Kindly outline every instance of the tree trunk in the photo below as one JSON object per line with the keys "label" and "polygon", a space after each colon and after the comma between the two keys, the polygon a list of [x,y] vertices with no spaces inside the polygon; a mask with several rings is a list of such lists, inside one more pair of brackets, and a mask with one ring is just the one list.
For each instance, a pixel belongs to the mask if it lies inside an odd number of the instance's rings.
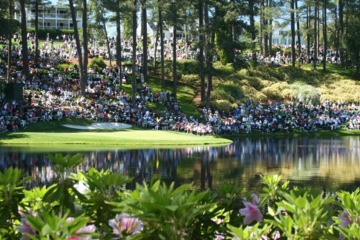
{"label": "tree trunk", "polygon": [[252,44],[251,42],[252,54],[252,60],[253,64],[256,64],[257,62],[256,49],[256,36],[255,19],[255,0],[249,0],[249,4],[250,14],[249,18],[250,24],[251,38]]}
{"label": "tree trunk", "polygon": [[147,28],[147,15],[146,0],[142,0],[141,3],[142,4],[141,21],[142,27],[141,25],[142,35],[143,52],[142,61],[142,74],[145,82],[146,82],[148,73],[148,47]]}
{"label": "tree trunk", "polygon": [[323,16],[323,71],[326,71],[326,64],[327,46],[327,19],[326,15],[327,5],[327,0],[323,0],[323,8],[322,12]]}
{"label": "tree trunk", "polygon": [[159,24],[157,24],[156,36],[155,37],[154,52],[153,68],[153,72],[156,76],[157,70],[157,51],[159,36],[159,32],[160,32],[159,28]]}
{"label": "tree trunk", "polygon": [[214,35],[213,31],[210,30],[209,17],[209,10],[208,5],[209,4],[205,3],[204,8],[204,16],[206,32],[206,38],[205,42],[206,46],[206,55],[205,53],[206,59],[206,65],[207,81],[206,102],[206,108],[210,108],[211,106],[211,101],[212,81],[212,67],[213,49]]}
{"label": "tree trunk", "polygon": [[[272,34],[273,32],[273,16],[271,15],[269,20],[268,29],[269,27],[268,36],[269,49],[269,53],[272,57],[273,55],[273,49],[272,44],[273,38]],[[273,1],[271,0],[269,2],[269,6],[271,9],[275,6],[273,6]]]}
{"label": "tree trunk", "polygon": [[[84,0],[83,3],[83,16],[82,20],[83,20],[82,24],[83,42],[83,72],[81,76],[80,81],[81,89],[85,89],[87,83],[88,77],[88,71],[87,73],[88,65],[88,43],[87,24],[87,1]],[[82,94],[85,94],[85,90],[84,93]]]}
{"label": "tree trunk", "polygon": [[26,17],[25,4],[25,0],[20,0],[21,20],[21,30],[22,48],[22,53],[23,65],[23,69],[22,73],[24,74],[26,78],[29,78],[29,62],[28,53],[27,36]]}
{"label": "tree trunk", "polygon": [[295,8],[295,0],[291,0],[290,12],[291,18],[291,52],[292,66],[295,67],[296,59],[295,42]]}
{"label": "tree trunk", "polygon": [[204,23],[203,25],[204,17],[204,6],[203,0],[199,0],[198,2],[199,22],[199,59],[198,57],[199,63],[200,73],[201,87],[200,92],[201,90],[201,102],[205,102],[206,98],[205,93],[205,84],[204,65]]}
{"label": "tree trunk", "polygon": [[300,23],[300,19],[298,11],[298,2],[299,1],[295,0],[296,19],[297,38],[298,50],[298,55],[300,56],[302,52],[301,43],[302,45],[301,40],[301,36]]}
{"label": "tree trunk", "polygon": [[[265,56],[269,56],[269,45],[268,28],[268,19],[267,14],[263,13],[264,14],[263,25],[263,34],[264,50],[264,54]],[[268,0],[264,1],[264,6],[267,10],[268,6]]]}
{"label": "tree trunk", "polygon": [[318,54],[318,40],[317,35],[318,37],[318,30],[317,26],[318,26],[317,22],[318,18],[317,20],[318,7],[317,0],[315,1],[314,14],[314,44],[313,61],[313,67],[315,71],[316,69],[317,60]]}
{"label": "tree trunk", "polygon": [[[116,33],[117,31],[116,40],[116,61],[118,70],[117,71],[117,77],[119,80],[120,86],[122,85],[121,70],[121,31],[120,16],[120,12],[118,8],[116,11]],[[117,0],[117,6],[119,6],[120,2],[120,0]]]}
{"label": "tree trunk", "polygon": [[106,43],[107,50],[109,57],[109,66],[112,67],[112,59],[110,45],[108,38],[108,33],[106,27],[106,23],[104,19],[103,18],[103,22],[102,22],[105,35]]}
{"label": "tree trunk", "polygon": [[[10,81],[10,78],[11,62],[12,43],[12,34],[9,30],[8,37],[8,47],[7,64],[7,83],[11,82]],[[12,1],[8,1],[9,20],[13,19],[13,10]]]}
{"label": "tree trunk", "polygon": [[38,22],[39,6],[39,0],[35,0],[35,37],[34,35],[35,41],[35,60],[34,62],[36,67],[38,65],[39,53],[39,49],[38,32]]}
{"label": "tree trunk", "polygon": [[310,55],[310,36],[311,38],[310,32],[310,28],[311,24],[310,17],[311,13],[310,15],[311,10],[310,6],[307,7],[306,16],[306,22],[307,26],[306,24],[307,32],[307,56],[309,59]]}
{"label": "tree trunk", "polygon": [[74,32],[74,36],[76,44],[78,59],[79,66],[80,82],[81,93],[84,97],[85,93],[85,84],[82,79],[83,79],[83,75],[82,77],[84,71],[82,55],[82,51],[80,43],[79,35],[76,18],[76,11],[73,4],[73,0],[69,0],[69,3],[71,14],[73,24]]}
{"label": "tree trunk", "polygon": [[334,8],[334,20],[335,36],[336,37],[335,44],[335,51],[336,55],[335,57],[336,59],[339,53],[340,42],[339,37],[339,21],[338,14],[339,2],[341,1],[338,1]]}
{"label": "tree trunk", "polygon": [[[343,16],[344,5],[343,0],[339,0],[338,5],[339,3],[339,34],[338,38],[341,43],[343,41],[344,27],[344,14]],[[342,47],[340,45],[339,57],[340,57],[341,64],[344,68],[345,64],[345,55]]]}
{"label": "tree trunk", "polygon": [[[349,14],[345,14],[345,23],[343,25],[342,40],[342,42],[344,37],[347,33],[346,32],[348,25],[349,18]],[[341,59],[342,58],[344,62],[344,64],[346,68],[349,67],[347,63],[348,57],[349,52],[342,48],[342,52],[343,52]],[[344,5],[345,11],[347,6],[348,8],[348,0],[345,0],[345,7]]]}
{"label": "tree trunk", "polygon": [[177,32],[177,28],[175,24],[174,23],[173,36],[173,96],[176,101],[177,97],[177,62],[177,51],[176,53],[177,45],[177,38],[176,36]]}
{"label": "tree trunk", "polygon": [[260,50],[261,54],[265,55],[264,44],[264,12],[264,0],[260,0],[260,15],[259,24],[260,22],[259,29],[259,36]]}
{"label": "tree trunk", "polygon": [[[165,88],[165,75],[164,58],[164,44],[163,27],[162,10],[160,6],[159,7],[159,22],[160,40],[160,46],[161,70],[161,89],[164,90]],[[158,0],[159,6],[160,4],[160,0]]]}
{"label": "tree trunk", "polygon": [[132,104],[134,105],[136,101],[136,92],[137,88],[136,73],[136,53],[137,45],[136,38],[137,18],[137,9],[136,11],[137,4],[137,0],[133,0],[133,9],[134,7],[132,14]]}

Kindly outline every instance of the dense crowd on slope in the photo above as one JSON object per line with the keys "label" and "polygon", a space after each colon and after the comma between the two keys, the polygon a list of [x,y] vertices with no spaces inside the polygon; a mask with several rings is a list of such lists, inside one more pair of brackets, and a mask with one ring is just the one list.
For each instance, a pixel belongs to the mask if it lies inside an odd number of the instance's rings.
{"label": "dense crowd on slope", "polygon": [[[254,103],[250,100],[228,113],[214,109],[202,108],[202,117],[198,119],[185,115],[177,101],[173,98],[169,92],[152,92],[145,82],[138,85],[135,104],[132,104],[131,97],[125,92],[119,89],[118,84],[101,78],[94,82],[90,77],[86,91],[86,96],[82,96],[76,86],[78,80],[59,75],[52,77],[50,81],[45,83],[36,78],[32,81],[26,81],[24,85],[24,103],[13,101],[8,103],[1,98],[0,103],[1,112],[0,117],[0,128],[2,132],[15,131],[31,123],[59,120],[65,117],[83,118],[99,122],[120,122],[134,124],[147,128],[184,131],[199,134],[231,134],[250,133],[255,130],[259,130],[264,133],[280,131],[291,132],[295,129],[306,132],[313,132],[320,128],[332,130],[345,124],[349,129],[359,129],[360,123],[360,115],[356,104],[345,104],[341,102],[332,103],[326,102],[316,105],[304,102],[300,100],[292,103],[282,102],[274,102],[268,105]],[[165,105],[164,111],[158,111],[147,108],[149,102],[159,102]]]}
{"label": "dense crowd on slope", "polygon": [[[78,79],[56,73],[56,64],[59,59],[76,58],[76,49],[74,41],[71,36],[62,35],[63,44],[55,47],[52,40],[43,44],[40,49],[40,62],[39,66],[31,65],[32,79],[26,79],[19,74],[13,75],[14,81],[21,82],[24,86],[24,102],[18,102],[14,101],[10,102],[0,99],[0,132],[15,131],[31,123],[44,121],[59,120],[65,117],[85,118],[93,121],[108,122],[120,122],[136,124],[145,128],[176,130],[199,134],[230,134],[249,133],[255,130],[259,130],[264,133],[279,131],[290,132],[296,129],[300,131],[313,132],[320,128],[333,130],[345,124],[348,129],[359,129],[360,123],[359,106],[340,102],[333,103],[327,102],[316,105],[299,100],[292,103],[280,102],[274,102],[269,105],[255,104],[251,100],[228,113],[222,112],[215,109],[202,109],[202,118],[196,119],[191,116],[186,116],[178,103],[169,92],[153,92],[143,80],[139,80],[135,104],[132,104],[130,96],[119,88],[119,83],[125,79],[128,71],[124,71],[122,77],[117,80],[115,68],[105,68],[102,75],[90,74],[84,97],[80,93]],[[99,41],[90,40],[89,55],[108,57],[105,47],[100,47]],[[184,58],[194,57],[195,53],[187,46],[180,42],[178,48],[178,58]],[[162,111],[147,109],[148,102],[161,102],[166,108]],[[21,49],[15,47],[12,52],[13,58],[18,59],[17,64],[21,66]],[[166,40],[166,56],[171,57],[171,42]],[[115,54],[115,41],[111,38],[110,42],[111,52]],[[29,48],[34,50],[34,39],[29,35],[30,44]],[[131,57],[130,52],[124,51],[122,58],[127,59]],[[125,40],[122,44],[130,49],[130,41]],[[48,74],[39,76],[45,68]],[[275,59],[283,61],[279,54]],[[137,60],[140,61],[141,55],[139,51]],[[76,68],[66,70],[76,72]],[[153,51],[149,56],[153,58]],[[34,54],[32,50],[30,57]]]}

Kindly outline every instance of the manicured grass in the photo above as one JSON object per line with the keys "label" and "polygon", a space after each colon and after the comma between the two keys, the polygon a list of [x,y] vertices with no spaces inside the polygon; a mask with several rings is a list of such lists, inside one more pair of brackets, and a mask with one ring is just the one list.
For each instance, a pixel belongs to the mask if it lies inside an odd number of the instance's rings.
{"label": "manicured grass", "polygon": [[18,132],[13,132],[4,134],[0,134],[0,145],[24,145],[39,146],[42,148],[49,148],[68,149],[70,145],[76,145],[78,149],[86,145],[98,148],[118,147],[137,148],[175,146],[208,145],[231,144],[230,140],[214,136],[198,136],[181,132],[156,130],[135,128],[131,129],[117,130],[101,129],[103,130],[81,130],[64,127],[63,124],[87,125],[91,124],[91,121],[69,118],[61,121],[56,121],[32,124],[25,129]]}
{"label": "manicured grass", "polygon": [[64,132],[18,132],[10,133],[0,139],[0,144],[5,145],[35,145],[56,146],[60,144],[74,144],[100,146],[110,146],[112,145],[133,147],[135,148],[149,146],[169,146],[174,145],[179,146],[184,145],[188,146],[193,145],[224,144],[231,144],[230,140],[219,138],[212,136],[197,136],[192,134],[188,134],[180,132],[168,131],[144,130],[131,130],[127,129],[125,130],[104,132],[94,131]]}

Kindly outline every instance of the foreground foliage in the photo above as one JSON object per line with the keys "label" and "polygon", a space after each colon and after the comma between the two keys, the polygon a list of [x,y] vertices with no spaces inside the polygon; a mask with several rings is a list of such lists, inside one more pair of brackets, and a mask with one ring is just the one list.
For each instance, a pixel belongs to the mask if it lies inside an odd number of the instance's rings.
{"label": "foreground foliage", "polygon": [[23,178],[23,170],[9,168],[0,174],[0,239],[153,239],[264,239],[360,239],[360,188],[352,192],[340,191],[333,195],[306,189],[294,188],[290,189],[288,182],[282,182],[280,176],[263,176],[264,185],[263,192],[258,195],[244,192],[231,186],[223,186],[215,191],[196,191],[192,184],[177,186],[173,183],[169,185],[160,182],[137,184],[135,190],[128,190],[126,185],[132,182],[132,179],[121,174],[103,170],[92,169],[85,173],[75,171],[83,160],[81,154],[71,155],[49,155],[56,178],[55,183],[49,186],[35,187],[29,190],[23,189],[28,178]]}

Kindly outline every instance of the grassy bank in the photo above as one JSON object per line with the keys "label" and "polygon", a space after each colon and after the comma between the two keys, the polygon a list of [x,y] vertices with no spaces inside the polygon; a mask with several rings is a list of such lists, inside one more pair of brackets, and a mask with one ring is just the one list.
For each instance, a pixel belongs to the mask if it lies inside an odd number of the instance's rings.
{"label": "grassy bank", "polygon": [[172,147],[185,147],[199,145],[224,145],[232,143],[228,139],[233,137],[248,138],[271,137],[314,137],[323,138],[353,136],[360,136],[360,130],[349,130],[342,128],[333,131],[320,129],[316,132],[309,133],[305,132],[300,132],[296,130],[290,133],[282,132],[274,132],[266,134],[256,130],[249,134],[242,133],[237,135],[205,136],[198,136],[181,132],[171,131],[160,131],[135,127],[131,129],[116,130],[112,129],[82,130],[64,127],[63,124],[85,125],[89,125],[93,122],[86,120],[69,118],[59,121],[31,124],[25,129],[15,132],[0,134],[0,145],[7,146],[19,146],[31,148],[34,151],[40,151],[45,149],[58,150],[71,150],[76,151],[93,149],[95,146],[97,149],[122,148],[148,148],[157,147],[161,148]]}
{"label": "grassy bank", "polygon": [[198,136],[184,133],[169,131],[140,130],[132,130],[126,129],[126,130],[103,132],[105,131],[97,131],[61,132],[51,132],[47,133],[43,132],[19,132],[9,133],[0,140],[0,144],[5,145],[43,145],[47,147],[51,146],[53,147],[63,143],[63,145],[70,144],[86,145],[101,146],[125,146],[133,148],[151,146],[183,146],[198,145],[221,144],[228,144],[232,142],[229,140],[212,136]]}
{"label": "grassy bank", "polygon": [[200,136],[172,131],[160,131],[136,128],[132,129],[116,130],[105,129],[99,130],[81,130],[64,127],[63,124],[87,125],[92,122],[76,119],[63,119],[65,120],[32,124],[25,129],[18,132],[13,132],[4,134],[0,134],[0,145],[27,145],[38,146],[42,148],[52,148],[67,149],[69,145],[77,145],[77,149],[87,145],[98,148],[114,147],[138,148],[176,146],[179,147],[183,146],[206,145],[219,145],[232,143],[227,139],[214,136]]}

